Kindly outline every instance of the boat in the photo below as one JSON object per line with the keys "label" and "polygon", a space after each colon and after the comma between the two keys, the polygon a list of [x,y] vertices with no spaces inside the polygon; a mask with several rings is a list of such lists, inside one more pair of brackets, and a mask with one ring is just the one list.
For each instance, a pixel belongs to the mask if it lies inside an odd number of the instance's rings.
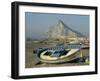
{"label": "boat", "polygon": [[72,50],[67,49],[69,50],[64,50],[62,51],[66,53],[61,53],[61,51],[55,50],[56,51],[52,50],[47,50],[41,53],[40,56],[40,60],[41,62],[50,63],[62,63],[71,61],[76,59],[80,57],[80,53],[78,53],[79,51],[79,49],[70,49]]}
{"label": "boat", "polygon": [[60,63],[69,62],[82,57],[82,55],[81,48],[84,47],[79,44],[75,45],[77,44],[69,44],[71,45],[64,46],[60,46],[48,48],[39,48],[37,52],[37,56],[41,62],[46,63]]}

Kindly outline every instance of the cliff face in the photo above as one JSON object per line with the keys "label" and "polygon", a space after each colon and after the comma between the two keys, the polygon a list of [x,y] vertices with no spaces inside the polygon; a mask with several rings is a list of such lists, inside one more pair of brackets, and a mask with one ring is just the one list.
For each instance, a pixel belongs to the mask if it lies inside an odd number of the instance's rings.
{"label": "cliff face", "polygon": [[48,32],[48,37],[50,38],[54,38],[67,37],[84,37],[81,33],[74,30],[69,27],[63,23],[64,22],[60,20],[57,25],[50,27],[50,28]]}

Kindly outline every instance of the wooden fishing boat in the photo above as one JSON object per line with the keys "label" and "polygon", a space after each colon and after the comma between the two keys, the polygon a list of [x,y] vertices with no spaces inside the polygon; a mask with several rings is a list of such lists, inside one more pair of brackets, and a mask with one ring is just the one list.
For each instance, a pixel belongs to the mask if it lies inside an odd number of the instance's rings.
{"label": "wooden fishing boat", "polygon": [[69,44],[65,46],[59,46],[47,48],[39,48],[37,51],[37,56],[41,62],[48,63],[58,63],[69,62],[79,58],[82,58],[82,50],[80,49],[88,48],[88,46],[86,46],[79,44]]}

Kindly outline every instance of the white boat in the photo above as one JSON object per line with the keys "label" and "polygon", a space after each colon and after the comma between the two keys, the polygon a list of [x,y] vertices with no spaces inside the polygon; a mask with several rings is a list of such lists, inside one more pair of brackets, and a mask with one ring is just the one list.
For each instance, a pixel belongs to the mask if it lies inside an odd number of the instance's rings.
{"label": "white boat", "polygon": [[82,57],[82,53],[81,49],[88,48],[88,46],[86,46],[79,44],[69,44],[66,46],[59,46],[48,48],[42,48],[38,49],[37,54],[37,55],[41,62],[48,63],[60,63],[74,61],[76,59],[78,59]]}
{"label": "white boat", "polygon": [[80,57],[80,50],[78,49],[64,49],[66,50],[62,50],[67,52],[64,54],[58,54],[56,56],[55,51],[57,54],[57,51],[60,52],[57,50],[47,50],[43,51],[40,55],[40,60],[41,62],[50,63],[57,63],[68,62],[76,59]]}

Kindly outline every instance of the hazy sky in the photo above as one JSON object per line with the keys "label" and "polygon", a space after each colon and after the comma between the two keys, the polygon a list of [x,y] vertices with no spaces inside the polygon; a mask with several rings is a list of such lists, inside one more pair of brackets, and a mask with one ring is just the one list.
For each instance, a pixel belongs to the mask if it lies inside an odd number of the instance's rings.
{"label": "hazy sky", "polygon": [[58,14],[44,13],[37,13],[29,12],[25,12],[25,34],[26,38],[30,38],[34,39],[43,38],[47,36],[48,29],[52,26],[57,24],[59,20],[62,20],[66,25],[75,30],[82,33],[84,35],[89,36],[89,16],[87,15],[80,15],[66,14]]}

